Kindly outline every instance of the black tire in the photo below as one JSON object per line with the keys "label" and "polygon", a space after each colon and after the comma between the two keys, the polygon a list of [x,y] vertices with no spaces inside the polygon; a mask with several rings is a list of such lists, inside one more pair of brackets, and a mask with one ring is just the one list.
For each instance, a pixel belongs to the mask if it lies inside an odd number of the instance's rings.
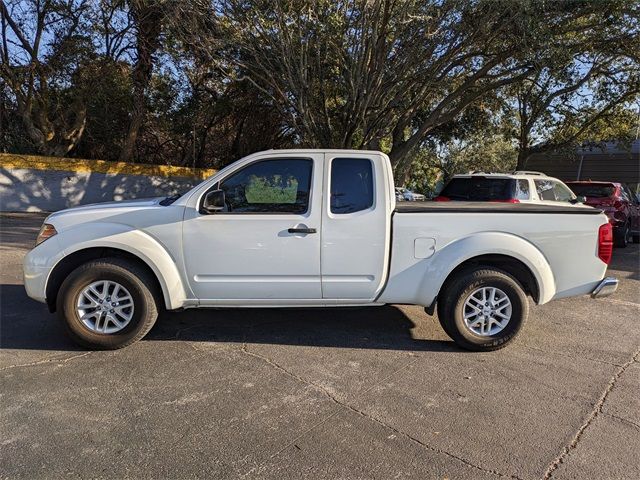
{"label": "black tire", "polygon": [[[444,286],[439,296],[438,309],[439,320],[444,330],[457,345],[465,349],[475,351],[493,351],[504,347],[513,341],[521,330],[528,316],[529,304],[525,293],[519,282],[508,273],[491,267],[479,267],[463,271],[458,274]],[[504,329],[494,335],[483,336],[475,333],[464,323],[464,304],[468,297],[476,290],[482,287],[494,287],[500,289],[510,299],[512,314]]]}
{"label": "black tire", "polygon": [[[94,350],[111,350],[125,347],[143,338],[153,326],[158,316],[158,294],[155,290],[156,280],[147,270],[134,262],[116,257],[110,257],[91,261],[75,269],[63,282],[57,296],[57,308],[58,316],[72,340],[81,346]],[[133,315],[127,325],[118,332],[109,334],[94,332],[83,324],[76,309],[76,302],[83,289],[92,283],[100,280],[109,280],[114,281],[125,287],[132,297],[134,306]]]}
{"label": "black tire", "polygon": [[619,229],[614,230],[614,246],[620,248],[626,248],[629,242],[630,234],[630,228],[628,224]]}
{"label": "black tire", "polygon": [[[449,323],[444,320],[448,314],[445,310],[445,300],[441,300],[443,301],[438,301],[437,306],[437,317],[441,327],[448,336],[453,339],[453,334],[450,328]],[[442,286],[443,291],[449,286]]]}

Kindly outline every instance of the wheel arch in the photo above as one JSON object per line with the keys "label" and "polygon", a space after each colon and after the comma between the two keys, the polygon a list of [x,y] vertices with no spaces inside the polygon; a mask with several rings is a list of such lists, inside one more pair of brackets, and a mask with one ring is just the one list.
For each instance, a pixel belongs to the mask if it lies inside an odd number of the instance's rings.
{"label": "wheel arch", "polygon": [[80,266],[92,260],[110,257],[116,257],[126,259],[138,265],[142,268],[146,270],[155,281],[155,290],[162,295],[163,302],[168,309],[169,307],[166,291],[161,282],[156,271],[144,260],[138,256],[128,251],[122,249],[111,247],[89,247],[75,251],[61,259],[52,269],[47,280],[46,287],[46,299],[48,307],[51,312],[55,312],[56,308],[58,292],[65,278],[74,270]]}
{"label": "wheel arch", "polygon": [[[505,271],[518,280],[529,295],[539,304],[547,303],[555,294],[555,280],[550,265],[540,250],[528,241],[518,236],[501,232],[484,232],[463,238],[444,247],[437,255],[424,278],[422,287],[423,291],[430,293],[427,302],[422,304],[427,306],[428,313],[434,311],[438,296],[442,290],[453,277],[462,270],[476,266],[492,267]],[[440,278],[439,282],[434,282],[433,278]]]}
{"label": "wheel arch", "polygon": [[467,259],[455,267],[449,274],[443,283],[441,290],[454,278],[461,272],[469,269],[484,268],[494,268],[505,272],[512,276],[522,287],[526,294],[531,296],[537,304],[540,298],[540,287],[535,276],[529,267],[520,260],[512,256],[501,254],[485,254]]}
{"label": "wheel arch", "polygon": [[175,261],[165,247],[154,238],[142,231],[121,224],[93,223],[77,228],[72,228],[58,234],[58,244],[69,246],[60,251],[48,275],[44,290],[49,308],[54,308],[58,290],[65,276],[82,263],[93,259],[114,256],[128,258],[151,272],[158,283],[166,308],[171,310],[183,307],[187,297],[184,284]]}

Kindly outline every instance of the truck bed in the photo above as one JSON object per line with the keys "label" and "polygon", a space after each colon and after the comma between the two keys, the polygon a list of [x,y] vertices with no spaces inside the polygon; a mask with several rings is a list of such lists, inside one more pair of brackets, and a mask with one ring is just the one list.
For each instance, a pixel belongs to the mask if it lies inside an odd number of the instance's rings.
{"label": "truck bed", "polygon": [[597,257],[599,227],[607,221],[601,210],[580,205],[519,204],[484,202],[402,202],[397,204],[392,220],[391,264],[388,282],[379,300],[386,303],[408,303],[428,306],[434,300],[440,285],[433,288],[434,279],[444,279],[454,267],[471,258],[484,255],[502,255],[516,259],[532,270],[544,268],[546,279],[538,282],[548,286],[539,303],[559,298],[590,293],[604,276],[607,265]]}
{"label": "truck bed", "polygon": [[525,203],[514,204],[510,203],[486,202],[466,202],[462,201],[446,202],[439,202],[429,201],[425,202],[397,202],[395,212],[400,213],[512,213],[535,214],[568,214],[597,215],[601,213],[601,209],[576,205],[556,205]]}

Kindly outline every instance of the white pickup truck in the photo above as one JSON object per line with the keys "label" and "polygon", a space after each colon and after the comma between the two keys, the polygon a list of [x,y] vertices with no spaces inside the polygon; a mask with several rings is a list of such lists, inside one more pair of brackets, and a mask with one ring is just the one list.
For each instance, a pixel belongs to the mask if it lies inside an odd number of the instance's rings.
{"label": "white pickup truck", "polygon": [[34,248],[25,256],[23,277],[28,295],[56,310],[72,339],[87,348],[117,349],[139,340],[152,328],[161,307],[170,310],[209,307],[318,307],[396,304],[423,305],[431,315],[435,310],[446,333],[462,348],[490,351],[507,345],[520,332],[529,312],[528,296],[539,305],[560,298],[579,295],[605,296],[616,290],[617,279],[604,276],[612,253],[612,230],[606,216],[598,210],[580,205],[555,206],[534,204],[406,202],[397,205],[389,157],[376,151],[326,150],[273,150],[253,154],[232,164],[181,196],[89,205],[53,213],[45,220]]}

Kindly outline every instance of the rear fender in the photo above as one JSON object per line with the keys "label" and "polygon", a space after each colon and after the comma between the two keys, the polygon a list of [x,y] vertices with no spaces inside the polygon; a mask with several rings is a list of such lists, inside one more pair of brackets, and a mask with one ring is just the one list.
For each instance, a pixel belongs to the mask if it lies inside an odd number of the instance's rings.
{"label": "rear fender", "polygon": [[436,252],[423,277],[420,290],[423,296],[421,304],[426,305],[432,305],[444,283],[453,270],[470,259],[483,255],[502,255],[516,259],[529,268],[536,280],[539,295],[538,304],[546,303],[552,299],[556,291],[554,276],[551,267],[541,251],[528,241],[515,235],[502,232],[480,232],[452,242]]}

